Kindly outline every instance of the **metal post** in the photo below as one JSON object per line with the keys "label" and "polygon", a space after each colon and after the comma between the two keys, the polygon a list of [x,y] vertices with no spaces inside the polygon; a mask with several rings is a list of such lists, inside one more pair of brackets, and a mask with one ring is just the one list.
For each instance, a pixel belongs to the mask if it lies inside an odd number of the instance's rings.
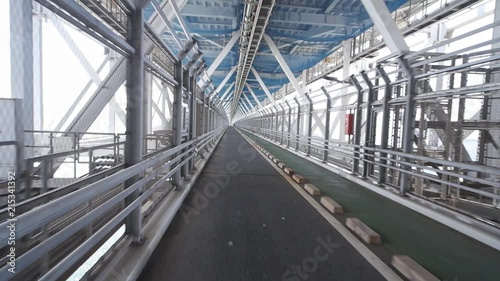
{"label": "metal post", "polygon": [[[33,131],[34,127],[34,101],[33,97],[34,93],[33,56],[33,1],[26,1],[10,0],[10,32],[11,36],[10,40],[11,70],[11,97],[22,100],[22,120],[23,130]],[[22,146],[24,150],[24,157],[28,158],[33,156],[33,148],[34,140],[33,133],[24,133]],[[24,162],[24,158],[19,160]]]}
{"label": "metal post", "polygon": [[272,108],[273,107],[269,108],[269,112],[268,125],[268,138],[271,139],[272,137],[272,133],[273,119],[274,113],[272,109]]}
{"label": "metal post", "polygon": [[282,104],[281,103],[279,104],[282,109],[282,118],[281,122],[282,120],[281,129],[281,137],[280,144],[284,145],[283,144],[284,138],[284,133],[285,117],[285,110]]}
{"label": "metal post", "polygon": [[275,128],[275,141],[278,142],[279,123],[279,110],[277,104],[274,108],[276,109],[276,113]]}
{"label": "metal post", "polygon": [[210,103],[211,111],[210,115],[211,113],[210,124],[210,131],[213,131],[215,128],[215,106],[213,101],[211,98]]}
{"label": "metal post", "polygon": [[153,118],[152,111],[153,107],[152,102],[153,104],[152,97],[153,77],[152,73],[144,72],[145,79],[144,80],[144,92],[145,90],[144,97],[144,124],[145,122],[144,128],[145,134],[152,134],[152,116]]}
{"label": "metal post", "polygon": [[[487,129],[480,130],[480,134],[478,146],[478,165],[486,165],[486,144],[489,131]],[[483,102],[480,115],[480,120],[486,120],[488,119],[490,103],[490,96],[485,95],[483,98]],[[487,84],[491,83],[492,74],[491,76],[492,70],[487,70],[485,77],[485,83]],[[478,178],[483,178],[483,173],[478,171]]]}
{"label": "metal post", "polygon": [[[191,110],[192,112],[191,103],[191,97],[192,99],[190,84],[190,75],[189,70],[185,70],[187,71],[183,71],[183,84],[186,89],[185,93],[187,97],[188,108],[189,112],[189,116],[187,116],[181,115],[183,120],[182,121],[184,125],[182,129],[186,129],[186,139],[190,141],[190,137],[191,127],[190,128],[191,120]],[[187,179],[189,172],[189,161],[183,165],[181,169],[181,177]],[[185,161],[189,156],[190,155],[185,155],[187,156],[182,157],[182,161]],[[184,124],[187,117],[189,117],[189,122],[188,124]],[[189,148],[185,148],[182,152],[186,152]]]}
{"label": "metal post", "polygon": [[207,98],[207,133],[212,131],[212,121],[213,115],[212,104],[212,100],[209,95]]}
{"label": "metal post", "polygon": [[329,94],[323,86],[321,89],[326,96],[327,98],[326,106],[326,110],[325,115],[326,113],[325,126],[325,133],[324,137],[325,141],[324,143],[323,160],[326,163],[328,161],[328,157],[329,151],[328,152],[329,147],[330,131],[330,120],[331,112],[330,112],[332,105],[331,98]]}
{"label": "metal post", "polygon": [[[403,151],[404,153],[411,154],[413,149],[414,121],[415,109],[415,101],[414,99],[416,83],[413,71],[409,63],[405,58],[401,57],[399,60],[403,70],[406,74],[408,79],[406,94],[406,100],[404,114],[404,124],[402,137]],[[400,194],[403,195],[410,190],[411,186],[411,176],[407,173],[403,172],[401,177],[400,186]],[[402,167],[406,171],[411,171],[412,165],[411,167],[410,158],[406,157],[403,160],[407,163]]]}
{"label": "metal post", "polygon": [[354,148],[354,157],[352,171],[353,175],[357,173],[359,168],[360,148],[361,130],[362,114],[361,103],[363,103],[363,90],[357,79],[356,79],[353,74],[350,78],[353,84],[356,88],[358,92],[356,107],[355,126],[355,132],[354,143],[357,147]]}
{"label": "metal post", "polygon": [[267,109],[263,109],[263,113],[261,119],[261,127],[263,130],[262,137],[263,135],[264,139],[267,133],[267,121],[268,119]]}
{"label": "metal post", "polygon": [[[25,177],[26,192],[26,196],[29,198],[31,195],[31,178],[30,173],[33,169],[32,165],[28,165],[25,155],[24,127],[23,122],[24,122],[23,107],[23,99],[14,99],[15,128],[16,152],[16,184],[21,187],[20,181]],[[19,187],[15,192],[20,192],[21,190]]]}
{"label": "metal post", "polygon": [[[190,110],[190,140],[195,140],[197,136],[196,128],[197,124],[196,120],[197,98],[197,93],[196,80],[195,76],[191,76],[189,80],[190,87],[191,91]],[[192,173],[194,170],[195,159],[193,156],[189,162],[189,173]],[[195,142],[192,146],[196,146]]]}
{"label": "metal post", "polygon": [[43,69],[42,64],[43,51],[42,44],[42,37],[43,23],[45,15],[45,12],[40,4],[33,2],[34,9],[33,14],[33,52],[33,82],[34,86],[33,95],[33,106],[34,126],[33,126],[35,130],[44,130],[43,119],[43,77],[42,73]]}
{"label": "metal post", "polygon": [[[148,154],[148,135],[152,133],[152,117],[153,119],[152,111],[153,107],[152,106],[153,101],[152,98],[152,89],[153,77],[151,73],[144,71],[144,97],[143,95],[144,103],[143,101],[144,106],[143,113],[144,115],[143,120],[144,124],[143,127],[144,135],[143,150],[143,154]],[[114,111],[110,108],[111,112]]]}
{"label": "metal post", "polygon": [[[174,89],[172,115],[173,137],[173,146],[177,146],[181,144],[182,140],[182,131],[183,105],[182,107],[183,99],[183,71],[182,60],[179,60],[175,66],[175,80],[179,83]],[[173,176],[173,182],[177,189],[180,189],[182,177],[181,176],[181,171],[177,170]]]}
{"label": "metal post", "polygon": [[89,160],[88,167],[89,170],[88,175],[91,175],[93,171],[94,167],[93,154],[93,150],[90,150],[88,153],[89,157],[88,155]]}
{"label": "metal post", "polygon": [[[342,81],[346,81],[349,79],[350,75],[351,56],[352,50],[353,39],[349,39],[344,41],[343,48],[343,59],[342,57],[343,62]],[[346,141],[345,126],[346,118],[345,114],[341,114],[339,111],[339,117],[334,119],[338,119],[338,121],[335,120],[333,125],[334,127],[338,126],[338,122],[340,122],[339,130],[339,135],[338,137],[339,141],[344,142]],[[349,98],[347,95],[348,91],[348,87],[342,87],[339,94],[343,96],[340,98],[341,106],[347,106],[349,102]],[[347,138],[347,142],[349,142],[349,135]]]}
{"label": "metal post", "polygon": [[259,127],[259,131],[260,135],[262,135],[263,137],[264,133],[263,135],[264,123],[265,111],[264,109],[261,113],[261,115],[258,120]]}
{"label": "metal post", "polygon": [[270,138],[271,138],[271,133],[272,127],[271,129],[272,121],[272,113],[273,113],[271,108],[269,108],[268,117],[266,120],[267,124],[266,123],[267,133],[267,137]]}
{"label": "metal post", "polygon": [[[143,137],[143,118],[144,100],[143,96],[144,84],[144,42],[143,38],[144,30],[144,26],[143,9],[139,7],[132,13],[129,20],[129,44],[134,47],[135,53],[128,58],[127,67],[127,80],[126,84],[127,104],[126,127],[125,160],[125,167],[129,167],[139,163],[142,159]],[[142,220],[141,207],[139,206],[130,213],[126,219],[126,233],[132,237],[135,243],[142,243]],[[127,205],[131,203],[139,197],[141,191],[136,189],[126,200]],[[128,188],[141,178],[138,174],[125,182],[125,188]]]}
{"label": "metal post", "polygon": [[309,156],[310,156],[311,151],[312,139],[312,127],[313,114],[314,108],[312,100],[310,97],[309,93],[305,93],[306,98],[308,99],[309,105],[308,122],[307,141],[307,146],[306,155]]}
{"label": "metal post", "polygon": [[[366,85],[368,86],[367,93],[366,109],[367,111],[365,123],[365,133],[364,148],[369,147],[373,147],[372,133],[371,135],[372,129],[372,105],[374,92],[373,89],[373,84],[370,80],[365,71],[361,71],[361,75]],[[364,149],[363,158],[364,158],[363,165],[362,178],[367,178],[368,174],[369,163],[373,158],[368,155],[372,153],[370,153],[365,149]]]}
{"label": "metal post", "polygon": [[[381,138],[381,149],[385,150],[388,148],[389,132],[390,111],[390,107],[389,102],[391,98],[392,93],[392,89],[391,82],[387,74],[381,65],[377,65],[376,69],[378,74],[384,81],[385,86],[384,93],[383,103],[382,107],[382,111]],[[378,184],[381,185],[385,182],[386,178],[386,167],[387,161],[385,158],[387,157],[387,153],[380,153],[379,165]]]}
{"label": "metal post", "polygon": [[269,128],[268,132],[268,136],[272,141],[272,134],[274,122],[274,114],[273,107],[270,107],[269,110],[270,110],[269,117],[268,128]]}
{"label": "metal post", "polygon": [[202,115],[201,113],[202,119],[202,135],[206,133],[206,119],[207,121],[206,114],[206,107],[207,97],[203,91],[202,93]]}
{"label": "metal post", "polygon": [[266,132],[267,137],[269,138],[270,136],[270,128],[269,126],[271,122],[271,113],[272,111],[268,108],[264,111],[266,112],[266,116],[264,121]]}
{"label": "metal post", "polygon": [[48,159],[43,159],[41,163],[41,178],[42,186],[41,193],[43,194],[48,192],[48,162],[52,160]]}
{"label": "metal post", "polygon": [[288,126],[287,130],[288,134],[287,139],[287,147],[291,146],[290,145],[291,133],[291,107],[288,101],[285,101],[285,102],[287,105],[289,110],[288,111]]}
{"label": "metal post", "polygon": [[297,152],[299,148],[300,132],[300,113],[301,115],[300,103],[299,103],[297,98],[294,98],[294,100],[297,104],[298,105],[297,110],[296,130],[296,142],[295,149]]}

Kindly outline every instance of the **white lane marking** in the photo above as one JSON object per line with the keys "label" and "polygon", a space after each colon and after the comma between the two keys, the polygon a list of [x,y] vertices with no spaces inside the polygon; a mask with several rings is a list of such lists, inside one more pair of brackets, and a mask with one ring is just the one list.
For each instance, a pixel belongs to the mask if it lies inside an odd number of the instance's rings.
{"label": "white lane marking", "polygon": [[267,160],[294,188],[298,192],[334,227],[353,247],[387,280],[394,281],[403,281],[392,269],[379,258],[356,237],[325,209],[322,206],[294,181],[259,150],[255,146],[255,142],[242,133],[238,128],[237,131]]}

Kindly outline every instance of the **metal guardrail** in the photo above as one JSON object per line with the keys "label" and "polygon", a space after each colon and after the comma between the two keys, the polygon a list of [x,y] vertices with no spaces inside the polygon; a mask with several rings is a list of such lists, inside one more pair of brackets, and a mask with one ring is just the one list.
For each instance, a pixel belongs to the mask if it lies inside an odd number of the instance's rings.
{"label": "metal guardrail", "polygon": [[[88,251],[98,245],[134,210],[141,207],[145,201],[156,191],[177,171],[184,167],[188,162],[197,157],[207,144],[214,142],[222,136],[225,128],[220,128],[190,141],[156,154],[135,165],[104,176],[103,174],[95,175],[100,179],[76,190],[67,187],[64,191],[56,190],[42,195],[46,203],[17,216],[16,241],[26,241],[18,249],[25,249],[17,258],[16,265],[16,276],[7,272],[8,266],[0,268],[0,274],[10,280],[32,280],[33,274],[43,276],[39,280],[55,280],[59,278],[81,261],[86,256]],[[113,210],[116,214],[106,220],[100,227],[92,229],[85,241],[67,245],[71,250],[66,249],[67,254],[51,260],[47,254],[74,237],[78,233],[92,224]],[[5,232],[0,232],[0,249],[8,248],[9,234]],[[121,183],[135,176],[141,176],[141,179],[129,188],[123,189]],[[67,222],[60,226],[52,233],[47,232],[48,226],[65,217]],[[124,201],[129,195],[141,189],[143,193],[135,200],[124,206]],[[70,214],[86,205],[87,211],[78,213],[77,218]],[[88,210],[88,203],[98,199],[100,203]],[[29,239],[37,238],[36,244],[30,244]],[[0,226],[6,228],[9,222],[2,222]],[[34,264],[39,264],[34,273],[32,268]],[[65,196],[56,198],[55,193],[59,196],[67,192]],[[31,202],[26,202],[24,208],[29,205],[33,206]]]}

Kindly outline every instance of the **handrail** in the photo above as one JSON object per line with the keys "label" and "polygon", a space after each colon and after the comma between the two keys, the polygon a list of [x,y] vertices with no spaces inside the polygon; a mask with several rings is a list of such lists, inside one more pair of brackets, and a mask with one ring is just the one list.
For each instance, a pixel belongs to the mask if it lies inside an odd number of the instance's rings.
{"label": "handrail", "polygon": [[115,146],[124,145],[126,141],[122,141],[122,142],[111,143],[107,144],[89,147],[80,148],[76,150],[72,150],[55,153],[51,153],[43,155],[31,157],[26,160],[29,162],[37,162],[45,160],[48,158],[50,159],[53,158],[60,158],[62,157],[74,155],[79,153],[83,153],[89,151],[105,148]]}
{"label": "handrail", "polygon": [[[379,166],[382,166],[396,171],[431,180],[484,196],[493,199],[500,200],[500,194],[494,193],[472,188],[467,186],[442,180],[438,178],[431,177],[424,172],[417,173],[411,170],[404,170],[393,165],[389,165],[381,162],[382,161],[403,164],[408,164],[417,169],[432,171],[439,174],[447,175],[453,177],[458,177],[469,180],[488,185],[495,188],[500,188],[500,183],[492,180],[488,180],[444,170],[438,170],[431,167],[420,165],[416,161],[438,164],[447,167],[453,167],[466,170],[480,172],[484,172],[496,175],[500,175],[500,169],[481,165],[477,165],[468,163],[456,162],[419,155],[392,150],[347,143],[336,140],[327,140],[316,137],[300,136],[301,141],[303,147],[311,146],[323,151],[335,152],[346,155],[351,159],[355,159]],[[276,130],[264,129],[253,127],[243,126],[244,130],[266,132],[268,139],[273,140],[279,139],[288,134]],[[360,148],[353,154],[347,154],[344,148]],[[297,136],[290,134],[283,142],[289,141],[293,142]],[[332,143],[339,145],[341,150],[331,148]],[[364,157],[367,156],[378,160],[379,161],[369,160]],[[309,144],[307,140],[313,140],[319,142]],[[396,156],[401,159],[397,159],[391,156]],[[261,137],[267,137],[261,134]],[[333,157],[337,155],[329,155]],[[326,149],[325,144],[329,149]],[[352,153],[355,151],[348,151]],[[384,154],[387,156],[380,156]],[[407,160],[414,160],[409,162]]]}
{"label": "handrail", "polygon": [[[202,149],[208,143],[223,136],[224,128],[220,128],[206,133],[193,140],[191,140],[152,156],[135,165],[131,166],[54,200],[18,216],[16,226],[16,236],[21,238],[41,228],[70,211],[118,186],[131,177],[141,174],[151,167],[156,168],[128,188],[122,190],[102,204],[76,219],[64,228],[27,251],[16,259],[16,271],[22,271],[56,247],[63,241],[67,240],[78,231],[109,211],[135,191],[142,188],[146,183],[154,179],[155,183],[141,194],[138,198],[123,209],[106,224],[89,237],[86,241],[43,276],[40,280],[53,280],[61,276],[85,255],[87,251],[98,243],[112,230],[133,210],[137,208],[170,177],[190,161],[197,156],[196,150]],[[8,236],[3,231],[0,235],[0,248],[8,245]],[[168,173],[156,181],[155,177],[168,168]],[[8,266],[0,268],[0,274],[6,273]],[[1,222],[0,227],[6,227],[9,222]],[[47,197],[48,193],[40,197]],[[58,192],[54,190],[50,194]]]}

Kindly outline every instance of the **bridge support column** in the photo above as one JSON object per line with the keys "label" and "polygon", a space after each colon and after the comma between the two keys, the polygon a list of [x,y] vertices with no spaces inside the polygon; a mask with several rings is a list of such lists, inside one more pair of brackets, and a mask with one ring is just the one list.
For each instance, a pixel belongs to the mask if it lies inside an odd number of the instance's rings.
{"label": "bridge support column", "polygon": [[25,159],[33,156],[33,144],[34,140],[33,133],[26,134],[24,130],[34,130],[34,100],[34,66],[33,46],[34,42],[33,37],[33,5],[32,1],[22,1],[10,0],[10,32],[11,36],[10,40],[11,72],[11,97],[21,101],[15,101],[16,105],[16,132],[16,165],[17,173],[16,178],[21,178],[21,174],[26,168],[26,163]]}

